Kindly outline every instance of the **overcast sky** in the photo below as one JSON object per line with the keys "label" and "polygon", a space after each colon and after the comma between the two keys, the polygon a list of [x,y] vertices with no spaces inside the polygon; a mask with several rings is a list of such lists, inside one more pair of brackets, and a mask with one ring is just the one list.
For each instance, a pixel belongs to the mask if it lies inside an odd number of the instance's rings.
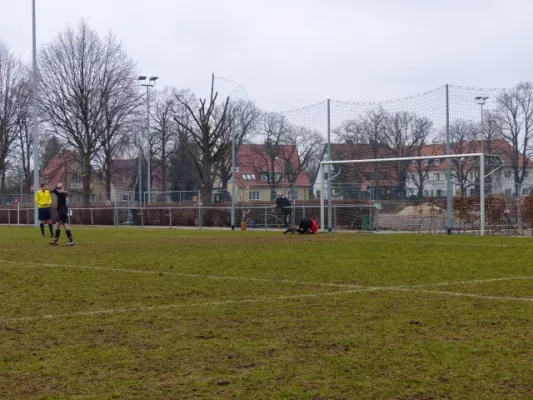
{"label": "overcast sky", "polygon": [[[509,87],[521,80],[533,80],[533,25],[530,21],[533,10],[533,0],[190,0],[37,0],[37,45],[50,41],[68,25],[75,25],[85,17],[91,26],[103,35],[110,30],[121,40],[130,56],[137,64],[141,74],[160,76],[158,84],[190,89],[201,97],[208,94],[210,73],[236,82],[245,87],[249,97],[265,110],[280,111],[296,108],[331,98],[341,100],[373,101],[408,96],[446,83],[482,87]],[[0,0],[1,15],[0,38],[25,59],[31,59],[31,0]],[[219,80],[218,86],[222,94],[228,94],[237,87]]]}

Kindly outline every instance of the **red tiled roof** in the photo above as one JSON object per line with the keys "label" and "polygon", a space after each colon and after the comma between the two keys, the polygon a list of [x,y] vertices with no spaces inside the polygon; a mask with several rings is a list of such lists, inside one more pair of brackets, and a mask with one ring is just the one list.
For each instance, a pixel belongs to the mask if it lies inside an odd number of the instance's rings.
{"label": "red tiled roof", "polygon": [[[240,170],[235,175],[237,185],[242,186],[265,187],[271,187],[270,183],[261,180],[261,173],[273,173],[283,175],[285,163],[289,162],[293,171],[298,171],[300,168],[299,154],[295,145],[280,145],[278,151],[279,155],[275,158],[273,167],[274,171],[272,171],[271,158],[266,149],[265,144],[242,144],[239,148],[237,156],[237,162]],[[302,187],[311,186],[309,177],[305,171],[300,171],[294,182],[296,187]],[[289,174],[286,174],[285,179],[275,184],[278,186],[289,185],[291,180]],[[251,177],[256,179],[244,179],[246,175],[247,178]]]}
{"label": "red tiled roof", "polygon": [[77,152],[68,150],[57,153],[43,169],[41,173],[42,177],[48,181],[47,186],[51,188],[55,187],[58,183],[62,182],[65,177],[65,172],[67,169],[71,171],[79,166],[79,157]]}

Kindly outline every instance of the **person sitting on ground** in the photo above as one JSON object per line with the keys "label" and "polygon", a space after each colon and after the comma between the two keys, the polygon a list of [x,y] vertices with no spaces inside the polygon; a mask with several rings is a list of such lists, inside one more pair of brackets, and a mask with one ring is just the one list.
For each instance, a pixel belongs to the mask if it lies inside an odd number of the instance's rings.
{"label": "person sitting on ground", "polygon": [[301,234],[315,234],[318,230],[318,226],[317,222],[313,219],[306,217],[304,217],[300,222],[299,227],[296,229],[293,228],[285,230],[284,233],[292,233],[297,232]]}

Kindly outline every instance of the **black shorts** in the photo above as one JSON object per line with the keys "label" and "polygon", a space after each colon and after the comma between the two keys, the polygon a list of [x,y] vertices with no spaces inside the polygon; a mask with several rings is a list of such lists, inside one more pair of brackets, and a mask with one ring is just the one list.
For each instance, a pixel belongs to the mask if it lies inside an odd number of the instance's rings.
{"label": "black shorts", "polygon": [[69,216],[65,213],[60,213],[58,216],[58,218],[57,223],[64,224],[68,223],[69,222],[68,217]]}
{"label": "black shorts", "polygon": [[38,217],[39,221],[47,221],[51,219],[51,212],[50,208],[39,208],[38,211]]}

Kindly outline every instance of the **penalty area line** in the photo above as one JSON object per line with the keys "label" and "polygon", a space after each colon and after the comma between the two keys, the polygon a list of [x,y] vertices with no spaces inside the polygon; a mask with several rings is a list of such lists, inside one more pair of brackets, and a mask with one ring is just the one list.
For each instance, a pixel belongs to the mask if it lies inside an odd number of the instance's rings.
{"label": "penalty area line", "polygon": [[464,297],[477,299],[482,300],[510,301],[533,302],[533,298],[524,297],[502,296],[487,295],[483,295],[468,293],[446,291],[430,290],[411,288],[390,288],[386,291],[397,291],[418,293],[450,296],[457,297]]}
{"label": "penalty area line", "polygon": [[353,294],[353,293],[377,291],[387,289],[382,287],[373,287],[368,288],[322,293],[312,293],[271,297],[254,298],[238,300],[223,300],[199,303],[183,304],[173,304],[157,306],[141,307],[125,308],[107,309],[59,314],[50,314],[35,316],[4,318],[0,319],[0,323],[32,321],[45,320],[49,320],[61,318],[84,317],[88,317],[102,315],[106,315],[142,312],[158,310],[162,310],[199,307],[257,303],[266,302],[272,302],[286,300],[294,300],[310,298],[328,297]]}
{"label": "penalty area line", "polygon": [[48,268],[64,268],[92,270],[106,272],[115,272],[146,275],[169,276],[190,278],[210,280],[229,280],[273,283],[299,285],[318,286],[330,287],[349,288],[363,288],[364,286],[360,285],[336,283],[299,281],[295,281],[282,279],[272,279],[249,277],[214,275],[208,275],[192,274],[169,272],[144,270],[117,268],[112,268],[93,266],[88,266],[61,264],[38,263],[15,261],[0,260],[0,264],[21,264],[17,267],[28,268],[37,268],[41,267]]}

